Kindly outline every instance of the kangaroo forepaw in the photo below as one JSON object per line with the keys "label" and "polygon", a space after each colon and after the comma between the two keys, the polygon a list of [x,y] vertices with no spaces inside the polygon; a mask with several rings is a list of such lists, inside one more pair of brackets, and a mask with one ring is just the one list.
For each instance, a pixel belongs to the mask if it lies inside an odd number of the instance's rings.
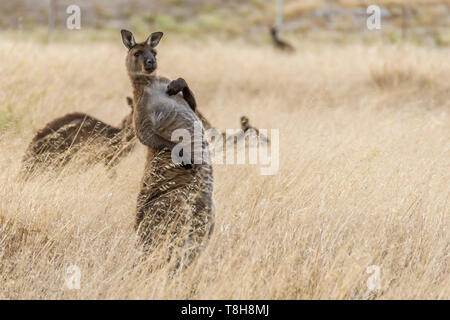
{"label": "kangaroo forepaw", "polygon": [[167,91],[166,91],[169,96],[178,94],[180,92],[186,87],[187,87],[187,85],[186,81],[182,78],[178,78],[178,79],[172,81],[168,84]]}

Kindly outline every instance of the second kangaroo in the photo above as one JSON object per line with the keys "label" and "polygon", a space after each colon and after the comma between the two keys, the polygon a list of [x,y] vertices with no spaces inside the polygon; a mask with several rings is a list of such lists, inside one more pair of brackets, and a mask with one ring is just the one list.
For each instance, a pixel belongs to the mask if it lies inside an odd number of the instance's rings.
{"label": "second kangaroo", "polygon": [[28,146],[22,161],[22,176],[26,179],[30,178],[38,171],[47,170],[49,167],[60,168],[66,164],[77,154],[84,154],[88,164],[103,162],[109,168],[115,166],[121,158],[128,154],[133,148],[135,144],[135,134],[132,125],[132,108],[133,102],[131,98],[127,96],[127,103],[131,107],[131,111],[122,121],[120,127],[115,127],[108,124],[85,113],[71,113],[53,120],[45,125],[46,126],[37,132]]}

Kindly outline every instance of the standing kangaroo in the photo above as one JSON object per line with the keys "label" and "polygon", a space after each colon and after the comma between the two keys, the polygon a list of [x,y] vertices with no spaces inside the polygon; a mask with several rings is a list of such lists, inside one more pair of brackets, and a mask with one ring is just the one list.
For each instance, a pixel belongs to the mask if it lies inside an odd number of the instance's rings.
{"label": "standing kangaroo", "polygon": [[45,169],[49,167],[60,168],[65,165],[78,153],[85,153],[90,163],[104,162],[108,168],[115,166],[121,158],[125,156],[131,151],[135,144],[135,134],[132,125],[132,106],[133,102],[131,98],[127,96],[127,103],[131,107],[131,111],[122,121],[121,125],[117,127],[112,126],[85,113],[72,113],[56,119],[46,124],[45,127],[38,131],[28,146],[22,161],[22,176],[27,180],[37,170]]}
{"label": "standing kangaroo", "polygon": [[[168,259],[172,258],[175,250],[182,253],[176,255],[176,264],[187,266],[203,247],[213,231],[214,222],[213,177],[209,156],[209,150],[200,116],[195,113],[196,105],[194,97],[185,80],[180,78],[174,81],[155,75],[157,65],[155,48],[164,34],[160,32],[152,33],[145,42],[136,43],[131,31],[121,30],[122,40],[128,51],[126,59],[126,67],[132,84],[134,97],[134,110],[133,115],[136,134],[141,143],[148,147],[148,151],[144,174],[137,202],[137,210],[135,228],[145,251],[151,251],[156,248],[166,249]],[[171,139],[172,131],[184,128],[200,145],[203,156],[202,161],[192,163],[173,160],[172,155],[175,144]],[[194,124],[200,127],[200,134],[194,134]]]}

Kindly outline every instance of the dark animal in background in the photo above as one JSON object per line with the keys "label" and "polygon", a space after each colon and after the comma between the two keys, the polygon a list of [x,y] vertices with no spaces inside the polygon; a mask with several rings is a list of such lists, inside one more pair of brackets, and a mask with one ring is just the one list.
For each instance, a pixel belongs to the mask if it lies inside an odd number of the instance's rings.
{"label": "dark animal in background", "polygon": [[[180,78],[174,81],[154,75],[157,66],[155,49],[163,34],[159,32],[152,33],[143,43],[136,43],[130,31],[122,30],[122,40],[127,49],[126,67],[133,87],[134,99],[134,122],[137,138],[148,148],[148,152],[145,169],[137,202],[136,228],[141,244],[146,252],[153,252],[156,247],[167,250],[164,260],[174,258],[177,268],[189,265],[206,244],[212,232],[214,223],[213,182],[212,168],[209,158],[209,150],[201,120],[196,111],[195,100],[185,80]],[[175,145],[171,140],[171,133],[177,129],[186,129],[193,139],[199,139],[203,155],[201,163],[192,163],[174,162],[172,158],[172,150]],[[193,136],[194,122],[201,127],[201,135]],[[193,155],[188,155],[191,160]]]}
{"label": "dark animal in background", "polygon": [[279,35],[279,31],[277,27],[276,26],[272,26],[270,29],[270,31],[272,42],[277,49],[283,50],[289,52],[295,52],[295,48],[290,44],[284,40],[280,39]]}
{"label": "dark animal in background", "polygon": [[134,129],[132,125],[133,113],[133,102],[131,98],[127,96],[127,102],[131,109],[130,113],[123,119],[119,127],[115,127],[84,113],[72,113],[56,119],[46,124],[44,128],[38,131],[28,146],[22,161],[22,167],[21,174],[26,180],[39,172],[50,168],[56,169],[61,168],[65,165],[76,155],[80,155],[89,164],[94,164],[102,162],[109,168],[113,167],[125,156],[132,150],[136,142]]}
{"label": "dark animal in background", "polygon": [[[260,133],[259,129],[254,127],[250,125],[248,117],[242,116],[240,119],[241,127],[241,131],[239,131],[233,135],[227,137],[227,143],[229,144],[231,140],[233,143],[242,140],[240,139],[245,139],[246,145],[249,146],[255,146],[262,142],[262,143],[269,144],[270,142],[269,138],[264,135]],[[251,137],[256,138],[256,140],[246,139],[246,137]]]}

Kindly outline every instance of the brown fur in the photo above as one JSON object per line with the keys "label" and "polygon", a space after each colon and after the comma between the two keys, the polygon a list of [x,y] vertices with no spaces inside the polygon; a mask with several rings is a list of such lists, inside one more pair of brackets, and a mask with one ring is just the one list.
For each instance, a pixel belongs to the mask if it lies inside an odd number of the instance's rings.
{"label": "brown fur", "polygon": [[[131,151],[135,143],[135,134],[132,125],[132,112],[123,119],[120,127],[115,127],[84,113],[72,113],[56,119],[50,122],[34,136],[27,149],[23,158],[23,164],[22,173],[25,178],[28,178],[38,170],[42,170],[49,167],[60,168],[66,164],[77,154],[83,153],[86,157],[87,163],[91,164],[95,163],[102,162],[109,168],[117,164],[119,160]],[[129,99],[128,104],[133,103]]]}
{"label": "brown fur", "polygon": [[[168,250],[164,258],[171,259],[174,250],[180,251],[176,256],[177,265],[181,264],[186,265],[192,262],[198,251],[203,248],[213,229],[214,221],[213,186],[212,167],[209,161],[209,149],[202,129],[202,149],[207,159],[200,164],[188,164],[175,163],[172,159],[172,149],[174,144],[170,139],[173,130],[181,128],[191,131],[195,122],[202,123],[185,95],[187,85],[184,80],[177,79],[174,83],[165,78],[152,75],[156,68],[147,70],[137,67],[135,54],[136,50],[148,50],[144,54],[150,54],[162,35],[157,33],[152,34],[146,42],[136,44],[131,32],[123,30],[122,35],[124,43],[129,50],[126,64],[133,88],[134,96],[134,122],[137,137],[148,149],[145,171],[137,201],[136,228],[141,243],[146,251],[151,251],[157,247]],[[183,96],[179,95],[180,83]]]}
{"label": "brown fur", "polygon": [[150,251],[158,247],[165,246],[166,254],[164,260],[173,257],[173,250],[181,251],[176,257],[176,263],[190,264],[198,252],[202,250],[214,230],[214,205],[212,197],[213,187],[212,169],[211,165],[194,165],[189,168],[173,162],[171,158],[171,151],[167,149],[155,150],[149,148],[146,163],[145,169],[137,202],[137,211],[135,225],[141,243],[146,251]]}

